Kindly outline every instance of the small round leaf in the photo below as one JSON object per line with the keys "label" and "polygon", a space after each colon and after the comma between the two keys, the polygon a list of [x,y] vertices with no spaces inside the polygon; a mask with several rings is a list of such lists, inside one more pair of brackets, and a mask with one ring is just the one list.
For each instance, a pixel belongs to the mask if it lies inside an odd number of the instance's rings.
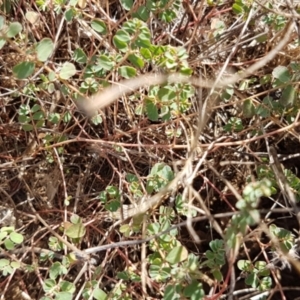
{"label": "small round leaf", "polygon": [[94,19],[91,23],[91,27],[96,31],[102,34],[106,34],[107,32],[106,24],[101,20],[97,19]]}
{"label": "small round leaf", "polygon": [[21,264],[20,263],[16,261],[12,261],[10,265],[11,265],[12,268],[16,269],[21,267]]}
{"label": "small round leaf", "polygon": [[9,260],[5,259],[0,259],[0,268],[2,268],[9,265],[10,261],[9,263]]}
{"label": "small round leaf", "polygon": [[10,239],[6,239],[4,242],[5,248],[8,250],[13,250],[15,245]]}
{"label": "small round leaf", "polygon": [[151,99],[146,99],[146,111],[148,118],[152,121],[157,121],[159,117],[158,110],[156,106],[153,101],[149,100]]}
{"label": "small round leaf", "polygon": [[128,59],[135,67],[142,68],[144,67],[144,60],[135,54],[130,54],[128,57]]}
{"label": "small round leaf", "polygon": [[66,80],[70,78],[76,74],[76,69],[74,65],[72,63],[66,62],[63,66],[61,70],[60,71],[59,75],[61,79],[65,79]]}
{"label": "small round leaf", "polygon": [[47,60],[52,53],[54,48],[54,45],[51,39],[49,38],[43,38],[38,44],[36,48],[37,56],[39,61],[44,62]]}
{"label": "small round leaf", "polygon": [[16,78],[20,79],[24,79],[32,75],[34,71],[35,67],[35,64],[32,62],[22,62],[13,67],[13,73]]}
{"label": "small round leaf", "polygon": [[124,9],[128,11],[132,8],[133,4],[133,0],[120,0],[121,4]]}
{"label": "small round leaf", "polygon": [[105,300],[107,299],[107,295],[102,289],[98,288],[96,288],[93,293],[93,298],[97,299],[98,300]]}
{"label": "small round leaf", "polygon": [[132,77],[136,76],[136,69],[135,69],[132,67],[127,66],[123,66],[118,69],[119,76],[120,75],[127,79]]}
{"label": "small round leaf", "polygon": [[74,51],[73,58],[74,60],[79,63],[83,64],[87,62],[87,56],[83,50],[84,49],[78,48]]}
{"label": "small round leaf", "polygon": [[23,235],[16,232],[12,232],[10,235],[10,239],[15,243],[18,244],[22,243],[24,239]]}
{"label": "small round leaf", "polygon": [[55,286],[56,284],[55,280],[51,279],[46,279],[44,282],[43,286],[43,290],[46,292],[51,292]]}
{"label": "small round leaf", "polygon": [[111,58],[105,55],[101,55],[98,60],[98,65],[106,71],[110,71],[113,67],[115,63],[114,62]]}
{"label": "small round leaf", "polygon": [[188,252],[186,248],[182,246],[177,246],[179,247],[174,247],[169,253],[166,258],[166,262],[167,261],[171,264],[175,264],[183,261],[187,259],[188,255]]}
{"label": "small round leaf", "polygon": [[39,19],[39,14],[33,11],[28,11],[25,15],[26,19],[32,24],[35,24]]}
{"label": "small round leaf", "polygon": [[279,66],[275,68],[272,73],[273,77],[280,80],[283,83],[287,82],[291,80],[291,74],[289,72],[288,68],[284,66]]}
{"label": "small round leaf", "polygon": [[86,231],[86,230],[83,224],[82,223],[78,223],[76,224],[71,224],[66,230],[66,235],[71,238],[80,238],[84,236]]}
{"label": "small round leaf", "polygon": [[22,31],[22,25],[18,22],[12,22],[9,26],[6,35],[8,38],[12,38],[16,36],[16,35]]}
{"label": "small round leaf", "polygon": [[73,294],[68,292],[58,292],[55,297],[56,300],[72,300],[73,298]]}

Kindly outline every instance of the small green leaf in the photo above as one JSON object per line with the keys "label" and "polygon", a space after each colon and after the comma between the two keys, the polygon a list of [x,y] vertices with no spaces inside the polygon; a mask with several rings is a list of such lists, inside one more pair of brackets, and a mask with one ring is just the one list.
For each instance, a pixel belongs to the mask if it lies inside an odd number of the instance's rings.
{"label": "small green leaf", "polygon": [[130,37],[128,33],[124,30],[118,30],[116,34],[113,38],[113,42],[117,49],[118,48],[120,51],[125,52],[126,52],[128,48],[128,44],[129,44],[131,38]]}
{"label": "small green leaf", "polygon": [[244,271],[249,272],[251,267],[251,262],[247,260],[239,260],[237,264],[237,267],[242,271]]}
{"label": "small green leaf", "polygon": [[146,99],[146,111],[148,118],[152,121],[157,121],[159,116],[157,107],[156,106],[150,99]]}
{"label": "small green leaf", "polygon": [[40,120],[44,120],[44,116],[42,111],[37,111],[39,112],[34,113],[32,117],[34,121],[35,120],[37,121]]}
{"label": "small green leaf", "polygon": [[54,288],[56,285],[56,284],[55,280],[51,279],[46,279],[44,282],[43,286],[43,290],[46,292],[51,292]]}
{"label": "small green leaf", "polygon": [[106,203],[107,201],[107,195],[105,191],[101,191],[103,192],[100,192],[97,198],[98,199],[103,203]]}
{"label": "small green leaf", "polygon": [[22,128],[23,130],[28,132],[33,130],[33,126],[30,124],[26,124],[22,125]]}
{"label": "small green leaf", "polygon": [[266,32],[262,34],[257,37],[256,40],[258,43],[263,43],[267,41],[269,37],[269,34]]}
{"label": "small green leaf", "polygon": [[[164,296],[163,300],[177,300],[181,299],[181,297],[180,293],[181,287],[178,285],[168,285],[165,289]],[[199,300],[201,299],[203,298],[199,298]]]}
{"label": "small green leaf", "polygon": [[5,232],[10,233],[15,231],[15,230],[14,226],[9,226],[7,227],[2,227],[0,230],[1,232]]}
{"label": "small green leaf", "polygon": [[108,71],[112,70],[112,67],[113,69],[115,63],[114,62],[111,58],[105,55],[101,55],[98,60],[98,65],[105,70]]}
{"label": "small green leaf", "polygon": [[37,57],[39,61],[43,62],[47,61],[47,60],[52,53],[54,48],[54,45],[51,39],[49,38],[44,38],[38,43],[36,47]]}
{"label": "small green leaf", "polygon": [[41,106],[37,104],[33,104],[35,105],[31,108],[31,112],[35,113],[36,112],[40,111],[41,110]]}
{"label": "small green leaf", "polygon": [[283,89],[282,94],[279,100],[280,104],[282,104],[285,108],[287,107],[291,107],[294,105],[295,101],[296,98],[297,100],[297,92],[295,88],[291,85],[288,85]]}
{"label": "small green leaf", "polygon": [[117,187],[113,186],[107,186],[105,190],[108,194],[110,197],[111,198],[116,198],[120,195],[119,190]]}
{"label": "small green leaf", "polygon": [[137,182],[139,181],[137,176],[131,173],[127,173],[125,176],[126,180],[130,183]]}
{"label": "small green leaf", "polygon": [[279,66],[275,68],[272,73],[273,77],[280,80],[283,83],[285,83],[291,80],[291,76],[287,67],[283,66]]}
{"label": "small green leaf", "polygon": [[77,223],[79,224],[72,224],[67,228],[65,232],[67,236],[71,238],[75,238],[75,239],[83,237],[85,234],[86,230],[83,224],[81,223]]}
{"label": "small green leaf", "polygon": [[93,292],[93,297],[97,300],[106,300],[107,298],[107,294],[101,289],[97,287]]}
{"label": "small green leaf", "polygon": [[55,72],[51,71],[50,73],[49,71],[48,77],[49,81],[55,81],[56,79],[56,77]]}
{"label": "small green leaf", "polygon": [[[146,48],[151,46],[151,40],[150,42],[151,36],[149,29],[142,23],[143,25],[141,32],[136,40],[134,44],[135,46],[140,48],[145,47],[147,47]],[[139,25],[140,27],[140,24]]]}
{"label": "small green leaf", "polygon": [[16,232],[12,232],[10,235],[10,237],[11,241],[12,241],[16,244],[20,244],[22,243],[24,239],[23,235]]}
{"label": "small green leaf", "polygon": [[178,247],[174,247],[169,253],[166,258],[166,261],[170,263],[171,264],[175,264],[183,261],[187,259],[188,255],[188,252],[186,248],[182,246],[176,246]]}
{"label": "small green leaf", "polygon": [[16,35],[22,31],[22,25],[18,22],[11,22],[9,26],[6,35],[8,38],[12,38],[16,36]]}
{"label": "small green leaf", "polygon": [[12,261],[10,264],[12,268],[17,269],[21,267],[21,263],[16,261]]}
{"label": "small green leaf", "polygon": [[161,88],[160,88],[157,94],[160,99],[165,102],[175,99],[176,95],[176,92],[175,92],[173,87],[171,86],[166,86]]}
{"label": "small green leaf", "polygon": [[142,59],[138,56],[135,54],[130,54],[128,57],[128,59],[134,66],[138,68],[142,68],[144,67],[144,63],[143,59]]}
{"label": "small green leaf", "polygon": [[121,4],[124,9],[128,11],[132,8],[133,4],[133,0],[120,0]]}
{"label": "small green leaf", "polygon": [[149,273],[150,277],[157,281],[163,281],[169,278],[170,278],[171,274],[171,268],[167,267],[164,268],[160,265],[150,265],[149,269]]}
{"label": "small green leaf", "polygon": [[126,281],[130,279],[130,278],[127,272],[123,271],[124,272],[118,272],[117,275],[118,278]]}
{"label": "small green leaf", "polygon": [[266,108],[264,107],[266,106],[260,105],[259,105],[256,110],[256,114],[257,114],[262,117],[265,118],[269,117],[270,115],[270,109]]}
{"label": "small green leaf", "polygon": [[145,59],[150,60],[152,57],[151,51],[147,48],[141,48],[140,51],[140,53]]}
{"label": "small green leaf", "polygon": [[229,101],[233,95],[234,93],[234,88],[231,86],[227,86],[223,91],[221,97],[224,101]]}
{"label": "small green leaf", "polygon": [[258,274],[252,273],[250,274],[246,277],[245,282],[246,284],[252,286],[252,288],[257,288],[259,283],[259,279],[257,275]]}
{"label": "small green leaf", "polygon": [[37,121],[35,125],[36,125],[37,128],[42,128],[44,125],[44,121],[46,120],[43,119],[41,119]]}
{"label": "small green leaf", "polygon": [[251,100],[249,99],[248,99],[244,101],[243,106],[243,114],[245,117],[246,118],[252,118],[255,114],[255,108]]}
{"label": "small green leaf", "polygon": [[70,217],[70,221],[74,224],[78,224],[83,222],[82,221],[80,217],[78,215],[74,214]]}
{"label": "small green leaf", "polygon": [[73,58],[77,63],[83,64],[87,62],[87,56],[83,50],[84,49],[78,48],[74,51]]}
{"label": "small green leaf", "polygon": [[163,11],[160,15],[160,17],[164,22],[169,23],[177,17],[177,15],[175,11],[169,10],[167,9]]}
{"label": "small green leaf", "polygon": [[120,201],[116,200],[112,201],[109,201],[111,202],[105,204],[105,209],[109,211],[113,212],[117,211],[120,207],[121,206]]}
{"label": "small green leaf", "polygon": [[60,285],[61,291],[73,293],[76,291],[76,287],[75,287],[74,283],[63,280],[63,281],[60,282]]}
{"label": "small green leaf", "polygon": [[67,22],[73,21],[72,20],[76,14],[76,10],[75,12],[74,8],[71,8],[67,10],[66,11],[64,15],[65,18]]}
{"label": "small green leaf", "polygon": [[0,268],[2,268],[8,266],[10,264],[9,260],[5,259],[0,259]]}
{"label": "small green leaf", "polygon": [[20,79],[24,79],[32,75],[34,71],[35,67],[35,64],[32,62],[22,62],[13,67],[13,73],[16,78]]}
{"label": "small green leaf", "polygon": [[15,245],[10,239],[6,239],[4,242],[4,244],[7,250],[11,250],[14,249]]}
{"label": "small green leaf", "polygon": [[180,74],[187,76],[188,76],[192,75],[193,71],[191,68],[187,67],[181,67],[180,70]]}
{"label": "small green leaf", "polygon": [[66,62],[62,67],[62,69],[61,69],[59,74],[60,78],[64,79],[66,80],[70,78],[76,74],[76,69],[74,65],[72,63]]}
{"label": "small green leaf", "polygon": [[70,112],[67,111],[64,115],[63,118],[63,122],[66,123],[67,123],[71,120],[72,116],[70,113]]}
{"label": "small green leaf", "polygon": [[39,19],[39,14],[33,11],[29,11],[27,12],[26,12],[25,16],[28,21],[32,24],[35,24]]}
{"label": "small green leaf", "polygon": [[103,124],[102,123],[103,121],[101,115],[100,114],[93,116],[91,119],[92,123],[95,125]]}
{"label": "small green leaf", "polygon": [[140,6],[136,12],[132,14],[132,16],[146,22],[148,19],[150,15],[150,10],[145,6]]}
{"label": "small green leaf", "polygon": [[19,115],[18,117],[18,121],[21,123],[26,123],[30,122],[31,118],[26,115]]}
{"label": "small green leaf", "polygon": [[244,12],[243,7],[236,3],[234,3],[232,7],[233,12],[236,14],[242,14]]}
{"label": "small green leaf", "polygon": [[1,241],[5,238],[7,237],[8,233],[6,232],[0,232],[0,241]]}
{"label": "small green leaf", "polygon": [[264,291],[269,290],[271,289],[272,285],[272,281],[271,277],[263,277],[260,281],[260,290]]}
{"label": "small green leaf", "polygon": [[49,117],[49,121],[54,124],[58,124],[60,120],[60,114],[58,113],[50,113],[48,119]]}
{"label": "small green leaf", "polygon": [[270,270],[268,269],[267,264],[265,261],[256,261],[254,265],[256,269],[260,271],[259,274],[261,276],[266,276],[270,274]]}
{"label": "small green leaf", "polygon": [[119,68],[118,67],[118,71],[119,75],[120,75],[127,79],[132,77],[136,76],[136,69],[135,69],[132,67],[127,66],[123,66]]}
{"label": "small green leaf", "polygon": [[267,75],[263,75],[261,76],[259,81],[261,85],[267,84],[271,82],[272,78],[272,75],[270,74],[265,74]]}
{"label": "small green leaf", "polygon": [[216,269],[212,271],[212,273],[215,279],[219,282],[223,281],[223,276],[220,270],[218,269]]}
{"label": "small green leaf", "polygon": [[191,299],[204,299],[205,295],[205,293],[203,289],[202,283],[198,282],[195,279],[191,284],[187,285],[184,289],[184,296]]}
{"label": "small green leaf", "polygon": [[126,233],[131,231],[131,228],[132,226],[128,224],[123,224],[125,225],[121,225],[119,231],[120,229],[120,233],[126,234]]}
{"label": "small green leaf", "polygon": [[73,294],[68,292],[58,292],[55,296],[55,300],[72,300],[73,298]]}
{"label": "small green leaf", "polygon": [[234,131],[238,132],[242,130],[243,130],[243,126],[242,121],[240,118],[235,117],[231,117],[228,122],[224,127],[224,130],[229,131]]}
{"label": "small green leaf", "polygon": [[106,25],[104,21],[98,19],[94,19],[91,23],[91,27],[96,31],[102,34],[106,34],[107,32],[107,30]]}
{"label": "small green leaf", "polygon": [[54,93],[56,91],[56,87],[55,87],[54,83],[51,82],[51,84],[50,82],[47,88],[47,90],[49,93],[50,94]]}
{"label": "small green leaf", "polygon": [[298,72],[300,71],[300,64],[297,62],[291,62],[289,66],[290,66],[293,71]]}
{"label": "small green leaf", "polygon": [[66,274],[68,272],[66,268],[59,262],[56,262],[52,264],[49,270],[49,275],[51,279],[56,279],[58,276]]}

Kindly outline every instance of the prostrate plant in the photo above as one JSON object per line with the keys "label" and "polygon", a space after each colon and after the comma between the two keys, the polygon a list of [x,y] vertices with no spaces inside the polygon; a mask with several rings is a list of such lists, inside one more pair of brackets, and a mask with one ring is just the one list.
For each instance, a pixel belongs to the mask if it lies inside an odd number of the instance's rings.
{"label": "prostrate plant", "polygon": [[[266,291],[271,289],[274,268],[291,267],[287,257],[298,258],[295,239],[291,232],[273,224],[266,228],[267,250],[271,257],[270,262],[248,255],[246,259],[238,259],[250,230],[260,227],[259,198],[272,196],[279,190],[276,179],[269,166],[259,165],[256,170],[257,179],[246,186],[229,223],[221,224],[224,239],[214,238],[203,244],[204,250],[193,253],[183,239],[177,223],[197,216],[199,209],[190,205],[192,198],[186,199],[187,183],[180,182],[178,189],[164,196],[157,205],[142,214],[137,213],[140,206],[177,177],[170,162],[177,158],[183,162],[188,156],[191,136],[197,120],[195,89],[191,84],[169,83],[154,86],[149,82],[127,96],[122,95],[115,104],[104,109],[92,118],[88,120],[75,105],[73,100],[84,101],[110,85],[120,86],[119,80],[136,78],[145,73],[194,75],[210,81],[225,61],[235,40],[226,38],[236,34],[253,11],[261,9],[255,2],[236,0],[231,7],[224,1],[190,1],[146,0],[142,3],[130,0],[111,1],[104,5],[98,1],[39,0],[23,14],[22,1],[13,1],[17,11],[12,18],[11,1],[5,1],[7,18],[0,16],[0,49],[5,54],[16,53],[4,76],[13,76],[15,88],[3,86],[3,90],[10,95],[0,125],[1,137],[9,137],[12,123],[21,124],[21,138],[14,137],[13,147],[1,149],[1,159],[9,157],[18,168],[20,152],[15,152],[15,140],[26,142],[33,137],[39,147],[31,157],[35,164],[25,166],[32,171],[40,162],[46,171],[56,163],[60,171],[57,192],[53,201],[57,210],[64,208],[63,222],[59,221],[61,237],[80,249],[95,245],[99,240],[97,235],[105,235],[107,244],[156,236],[146,244],[149,250],[144,257],[147,264],[146,274],[154,284],[153,291],[163,299],[201,299],[218,297],[227,289],[232,267],[237,266],[245,280],[245,284],[257,290]],[[11,227],[3,227],[0,231],[1,254],[0,269],[2,276],[12,276],[17,269],[31,279],[36,272],[43,300],[62,299],[130,299],[151,296],[142,294],[141,282],[145,276],[140,268],[143,262],[136,260],[140,251],[139,246],[98,253],[103,260],[97,267],[90,262],[89,269],[80,269],[81,261],[72,253],[68,253],[62,241],[47,232],[48,246],[26,266],[27,261],[37,255],[36,241],[40,241],[40,233],[25,240],[32,252],[21,263],[8,257],[23,244],[23,235]],[[211,162],[219,162],[217,155],[234,150],[218,144],[217,149],[211,149],[219,134],[235,142],[239,140],[248,147],[248,138],[261,134],[261,125],[266,129],[272,124],[281,127],[297,122],[299,106],[298,84],[300,67],[296,61],[283,62],[266,72],[262,71],[227,87],[220,94],[220,105],[210,116],[212,120],[197,139],[199,149],[209,147],[207,153]],[[251,50],[247,42],[256,20],[250,21],[246,36],[239,36],[241,45],[234,44],[235,54],[230,61],[236,70],[244,70],[245,65],[268,53],[276,39],[270,38],[273,31],[278,32],[284,28],[288,18],[268,12],[259,19],[269,30],[254,40],[260,45]],[[211,180],[209,167],[191,180],[193,187],[205,171],[205,179],[199,193],[207,189],[207,195],[219,189],[218,180]],[[112,160],[109,152],[94,161],[86,151],[91,141],[103,143],[115,155]],[[286,179],[299,201],[300,189],[299,178],[289,170],[283,169]],[[72,183],[67,180],[73,176],[77,182],[76,196],[81,206],[69,217],[75,194]],[[51,20],[51,25],[36,33],[35,19]],[[227,107],[238,103],[243,110],[226,115]],[[66,147],[78,142],[80,146],[80,158]],[[33,205],[39,207],[39,187],[33,185],[34,196]],[[47,219],[52,213],[46,205],[41,203],[41,215]],[[219,197],[209,208],[213,217],[220,201]],[[25,175],[23,180],[33,181],[42,174],[36,170],[35,177]],[[74,174],[69,165],[77,162],[80,174]],[[291,53],[297,54],[297,42],[290,42],[287,49],[295,48]],[[262,49],[256,57],[240,53],[255,52],[262,45]],[[222,17],[232,9],[235,14],[231,20]],[[14,181],[7,175],[8,189],[13,190]],[[108,161],[114,175],[107,179],[107,165]],[[60,180],[64,185],[66,200],[61,194]],[[193,157],[192,165],[199,160],[203,153]],[[197,68],[191,68],[189,61],[196,61]],[[20,12],[22,23],[10,21],[18,18]],[[221,120],[220,124],[214,120],[215,113]],[[250,141],[248,150],[256,151]],[[97,234],[94,225],[93,221],[98,222]],[[126,154],[126,159],[119,160],[119,156]],[[161,150],[161,143],[168,147]],[[146,163],[140,163],[141,156]]]}
{"label": "prostrate plant", "polygon": [[[16,232],[14,227],[2,227],[0,230],[0,251],[3,252],[3,248],[2,248],[4,245],[5,250],[8,251],[15,249],[17,245],[23,244],[22,243],[24,239],[23,235],[17,232]],[[13,261],[9,259],[4,258],[0,258],[0,271],[4,277],[11,274],[17,269],[21,267],[21,264],[17,261]]]}

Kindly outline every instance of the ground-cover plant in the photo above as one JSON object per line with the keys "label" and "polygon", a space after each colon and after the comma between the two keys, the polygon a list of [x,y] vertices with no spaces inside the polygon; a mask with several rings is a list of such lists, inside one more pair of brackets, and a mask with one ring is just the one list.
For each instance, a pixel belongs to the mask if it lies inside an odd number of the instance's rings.
{"label": "ground-cover plant", "polygon": [[[5,251],[13,250],[17,245],[22,244],[24,239],[23,235],[17,232],[16,232],[14,227],[2,227],[0,230],[0,249],[4,247]],[[10,274],[11,274],[17,269],[21,267],[21,265],[19,261],[15,261],[4,258],[0,258],[0,270],[4,277]]]}
{"label": "ground-cover plant", "polygon": [[[265,3],[266,8],[251,1],[217,1],[146,1],[142,4],[131,1],[49,1],[39,0],[25,5],[23,1],[2,1],[0,21],[0,104],[3,109],[0,114],[0,182],[19,215],[17,224],[0,224],[0,283],[7,298],[12,298],[12,290],[17,284],[28,299],[214,299],[236,297],[251,298],[253,293],[280,293],[281,299],[298,297],[291,289],[298,286],[299,274],[295,272],[298,258],[297,240],[293,230],[299,226],[288,201],[281,199],[282,187],[267,158],[265,139],[275,147],[282,162],[282,175],[298,201],[299,196],[298,159],[295,155],[299,148],[297,136],[299,101],[298,89],[299,73],[297,39],[293,35],[277,57],[246,78],[222,88],[213,80],[230,78],[262,59],[278,45],[288,31],[290,10],[281,4]],[[154,85],[150,82],[120,97],[117,101],[88,119],[76,104],[85,105],[87,99],[109,86],[122,86],[122,80],[136,78],[148,72],[198,77],[200,84],[177,82]],[[139,215],[139,209],[153,199],[158,200]],[[286,270],[292,273],[295,282],[286,282]],[[211,83],[211,91],[201,85],[202,79]],[[267,32],[255,32],[262,24]],[[53,168],[58,170],[51,179]],[[284,159],[293,159],[289,165]]]}

